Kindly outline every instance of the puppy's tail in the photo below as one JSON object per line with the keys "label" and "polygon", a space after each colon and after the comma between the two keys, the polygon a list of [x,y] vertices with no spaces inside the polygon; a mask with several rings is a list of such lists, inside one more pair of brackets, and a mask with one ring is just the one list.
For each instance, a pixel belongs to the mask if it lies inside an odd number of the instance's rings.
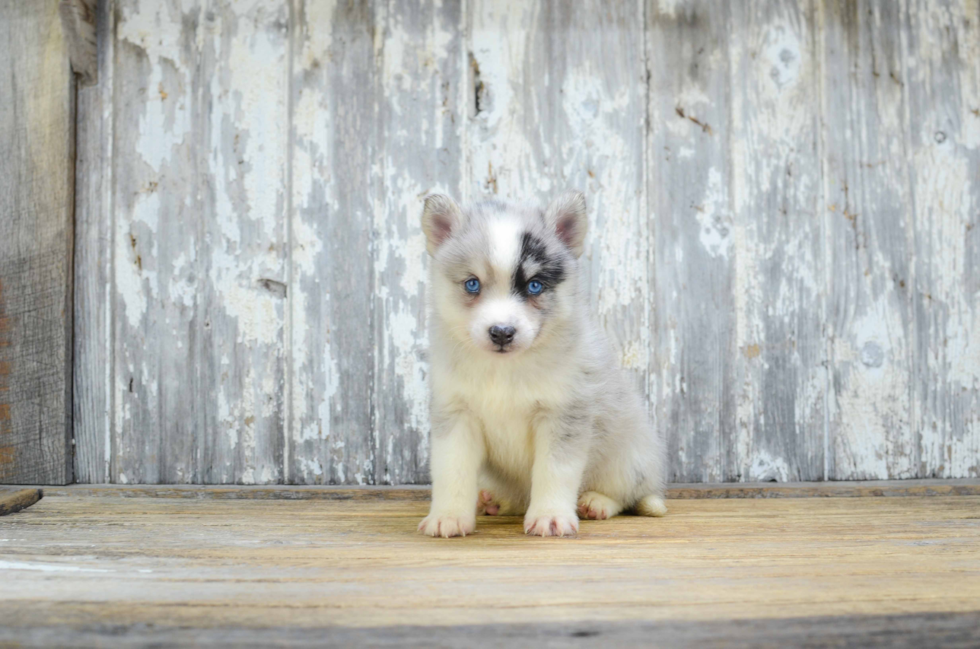
{"label": "puppy's tail", "polygon": [[642,516],[659,517],[665,516],[668,510],[663,498],[659,495],[651,494],[639,500],[635,506],[635,510],[637,514]]}

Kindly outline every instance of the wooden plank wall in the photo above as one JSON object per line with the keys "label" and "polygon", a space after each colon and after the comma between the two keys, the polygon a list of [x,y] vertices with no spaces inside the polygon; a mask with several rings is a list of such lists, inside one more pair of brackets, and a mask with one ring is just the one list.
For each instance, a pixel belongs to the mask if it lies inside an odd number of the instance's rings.
{"label": "wooden plank wall", "polygon": [[76,471],[81,482],[414,484],[427,481],[427,337],[424,242],[417,223],[423,195],[437,189],[469,201],[492,196],[543,201],[567,186],[586,191],[592,220],[585,261],[594,308],[644,392],[670,448],[672,481],[835,480],[980,476],[980,228],[980,7],[975,0],[796,0],[551,1],[105,0],[99,8],[99,85],[80,90],[76,350]]}
{"label": "wooden plank wall", "polygon": [[72,229],[74,138],[74,83],[56,1],[0,0],[0,483],[64,484],[72,481],[71,427]]}

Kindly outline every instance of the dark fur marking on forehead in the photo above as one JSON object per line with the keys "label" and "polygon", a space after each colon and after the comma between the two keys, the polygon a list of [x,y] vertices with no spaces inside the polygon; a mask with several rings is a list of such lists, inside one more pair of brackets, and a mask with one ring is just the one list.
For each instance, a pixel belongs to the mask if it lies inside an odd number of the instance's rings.
{"label": "dark fur marking on forehead", "polygon": [[[513,277],[512,292],[519,296],[527,296],[527,285],[533,279],[541,282],[546,289],[552,289],[565,280],[565,269],[562,257],[549,254],[546,246],[542,240],[528,232],[524,232],[521,239],[521,249],[518,264]],[[538,271],[529,277],[525,272],[525,266],[526,262],[533,262],[539,266]]]}

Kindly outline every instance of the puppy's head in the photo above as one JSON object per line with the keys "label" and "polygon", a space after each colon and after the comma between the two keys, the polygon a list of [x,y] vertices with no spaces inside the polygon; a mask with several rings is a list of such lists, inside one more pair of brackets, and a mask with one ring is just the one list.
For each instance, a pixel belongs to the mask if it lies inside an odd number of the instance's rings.
{"label": "puppy's head", "polygon": [[441,333],[456,343],[470,344],[488,353],[505,357],[530,348],[570,317],[575,297],[578,265],[587,228],[587,217],[584,196],[579,192],[566,192],[551,203],[545,210],[493,201],[477,204],[464,210],[448,196],[432,195],[426,199],[422,217],[422,227],[427,240],[427,249],[434,259],[432,295],[435,314],[441,325]]}

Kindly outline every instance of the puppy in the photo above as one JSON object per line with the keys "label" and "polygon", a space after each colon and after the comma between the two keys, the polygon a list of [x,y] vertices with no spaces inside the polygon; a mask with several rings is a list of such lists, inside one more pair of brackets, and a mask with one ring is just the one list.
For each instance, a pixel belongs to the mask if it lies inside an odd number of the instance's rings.
{"label": "puppy", "polygon": [[612,349],[591,313],[580,279],[580,262],[588,222],[584,195],[570,191],[555,199],[545,210],[491,200],[462,209],[448,196],[432,195],[426,199],[421,219],[431,263],[431,471],[433,483],[431,511],[418,527],[423,534],[445,537],[464,536],[476,530],[476,514],[524,514],[525,534],[560,537],[578,532],[579,518],[606,519],[628,509],[647,516],[664,516],[664,446],[650,425],[641,395],[617,364]]}

